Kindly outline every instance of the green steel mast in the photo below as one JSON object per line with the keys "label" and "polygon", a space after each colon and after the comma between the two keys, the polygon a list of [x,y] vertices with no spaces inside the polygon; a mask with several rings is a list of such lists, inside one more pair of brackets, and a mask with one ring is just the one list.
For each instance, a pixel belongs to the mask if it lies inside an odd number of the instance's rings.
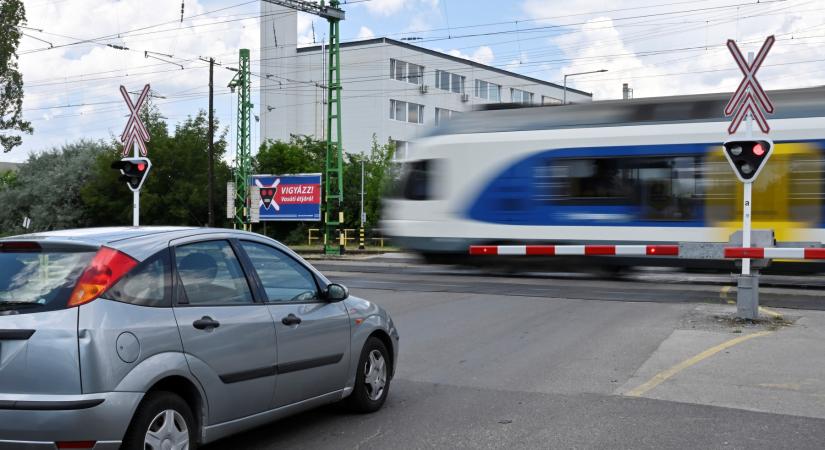
{"label": "green steel mast", "polygon": [[330,28],[329,39],[327,98],[326,153],[324,171],[324,251],[328,254],[339,254],[343,246],[343,235],[338,243],[334,242],[336,229],[341,225],[344,219],[343,206],[343,180],[341,126],[341,86],[340,63],[340,41],[339,22],[345,19],[345,12],[341,9],[339,0],[330,0],[328,7],[323,0],[319,3],[303,0],[263,0],[269,3],[316,15],[328,20]]}
{"label": "green steel mast", "polygon": [[[325,202],[324,249],[326,254],[340,254],[344,242],[335,243],[335,230],[341,226],[344,219],[343,204],[343,175],[342,162],[341,89],[340,60],[340,34],[339,29],[340,19],[332,16],[328,16],[329,30],[328,80],[327,105],[326,151],[325,168]],[[339,0],[330,0],[330,7],[338,10]],[[320,7],[324,6],[323,0]]]}
{"label": "green steel mast", "polygon": [[250,123],[252,105],[251,101],[250,70],[250,51],[246,49],[240,49],[238,70],[228,86],[233,90],[238,90],[237,145],[234,174],[235,184],[235,228],[246,229],[249,219],[248,201],[249,195],[249,180],[252,172],[251,163],[251,138]]}

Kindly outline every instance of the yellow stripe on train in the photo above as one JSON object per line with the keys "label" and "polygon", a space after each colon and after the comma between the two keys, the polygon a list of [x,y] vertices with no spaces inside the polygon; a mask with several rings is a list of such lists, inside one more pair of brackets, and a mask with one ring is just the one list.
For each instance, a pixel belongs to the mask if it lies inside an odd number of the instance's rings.
{"label": "yellow stripe on train", "polygon": [[[752,229],[774,229],[777,241],[803,241],[802,229],[818,227],[821,222],[823,171],[822,151],[815,143],[780,143],[775,145],[774,152],[753,186],[753,214]],[[720,146],[719,150],[711,152],[707,160],[706,221],[709,225],[724,229],[716,239],[724,241],[735,231],[741,229],[742,220],[743,186],[733,176]]]}

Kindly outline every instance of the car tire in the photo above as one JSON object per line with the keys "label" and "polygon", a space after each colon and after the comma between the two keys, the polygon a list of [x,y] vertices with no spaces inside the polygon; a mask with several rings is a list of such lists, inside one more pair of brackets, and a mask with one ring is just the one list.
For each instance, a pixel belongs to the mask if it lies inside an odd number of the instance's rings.
{"label": "car tire", "polygon": [[388,351],[384,343],[376,337],[369,337],[362,350],[357,368],[355,384],[353,392],[345,401],[346,406],[352,411],[359,413],[371,413],[380,409],[386,400],[390,385],[392,369]]}
{"label": "car tire", "polygon": [[[158,391],[147,394],[139,406],[127,431],[121,449],[130,450],[160,449],[164,439],[168,439],[172,442],[178,444],[175,448],[186,448],[193,450],[197,449],[197,425],[192,412],[190,408],[182,398],[170,392]],[[185,439],[189,446],[183,446]],[[152,445],[154,439],[157,445]]]}

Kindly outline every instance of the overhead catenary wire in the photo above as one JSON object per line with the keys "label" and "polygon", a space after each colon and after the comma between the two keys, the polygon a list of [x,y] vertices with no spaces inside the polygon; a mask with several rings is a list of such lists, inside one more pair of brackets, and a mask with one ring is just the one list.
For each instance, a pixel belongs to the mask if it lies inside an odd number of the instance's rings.
{"label": "overhead catenary wire", "polygon": [[[304,82],[299,80],[296,82],[310,86],[311,84],[311,82]],[[198,67],[193,67],[190,69],[196,69],[200,67]],[[386,78],[386,75],[383,75],[382,78]],[[652,53],[650,54],[655,55],[655,53]],[[555,61],[558,62],[564,62],[562,61]],[[538,64],[538,62],[537,62],[533,64]],[[661,75],[663,76],[667,75],[666,73],[665,75]],[[352,81],[356,81],[358,80],[354,80]],[[186,69],[189,70],[189,69],[190,68]],[[62,80],[61,83],[63,83]],[[614,54],[613,56],[615,56]],[[673,75],[675,75],[674,73]]]}

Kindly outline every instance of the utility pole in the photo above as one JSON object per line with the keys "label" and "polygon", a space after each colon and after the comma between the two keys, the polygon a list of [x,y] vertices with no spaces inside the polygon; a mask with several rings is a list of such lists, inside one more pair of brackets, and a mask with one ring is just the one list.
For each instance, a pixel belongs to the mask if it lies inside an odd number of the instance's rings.
{"label": "utility pole", "polygon": [[214,115],[214,111],[213,102],[214,98],[213,89],[213,74],[215,62],[213,56],[208,59],[199,56],[200,61],[209,62],[209,97],[208,102],[209,106],[208,119],[208,206],[208,220],[207,224],[210,228],[215,226],[214,213]]}
{"label": "utility pole", "polygon": [[214,216],[214,129],[213,106],[213,71],[215,62],[213,57],[209,57],[209,108],[208,119],[209,123],[208,134],[208,219],[208,227],[215,227]]}

